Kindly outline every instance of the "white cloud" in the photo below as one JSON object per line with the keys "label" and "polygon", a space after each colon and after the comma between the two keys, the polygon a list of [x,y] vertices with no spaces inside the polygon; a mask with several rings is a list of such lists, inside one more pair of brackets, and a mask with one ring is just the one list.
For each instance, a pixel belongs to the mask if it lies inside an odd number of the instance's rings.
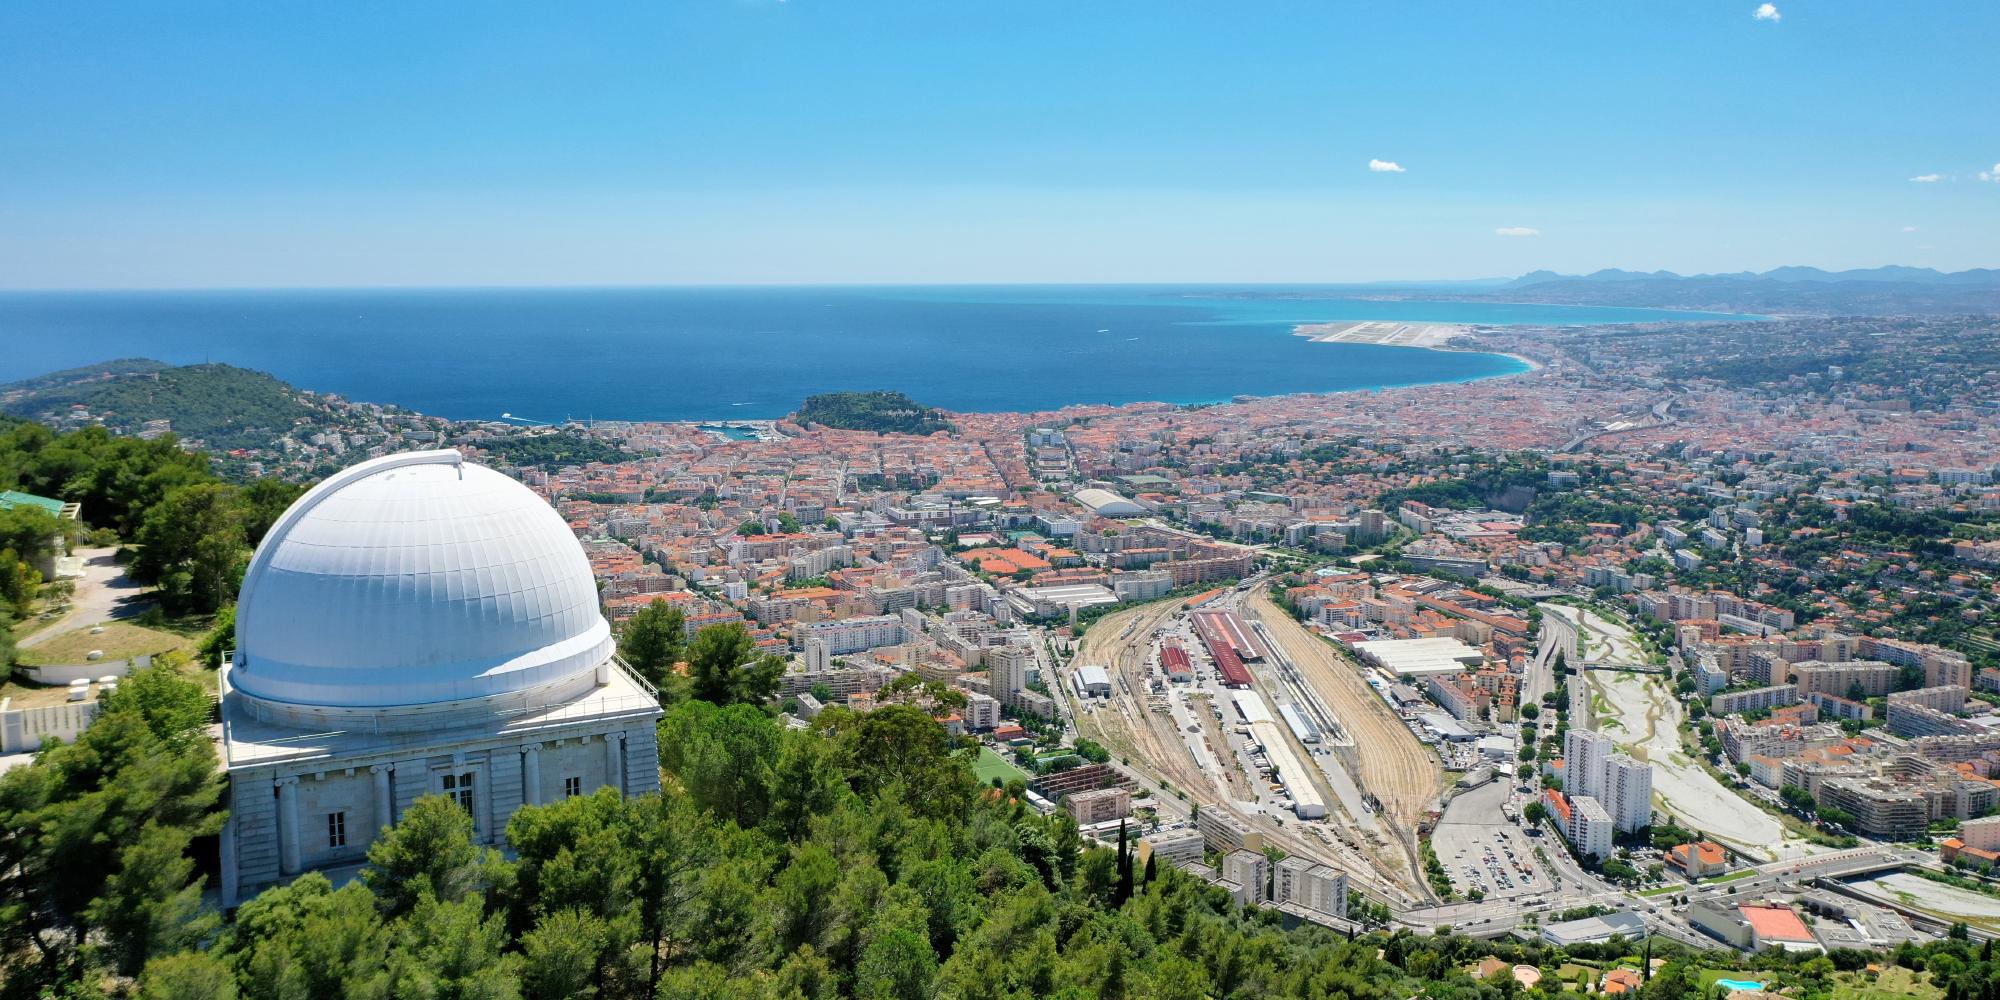
{"label": "white cloud", "polygon": [[1757,20],[1775,22],[1780,21],[1782,16],[1775,4],[1767,2],[1759,5],[1753,12],[1753,18]]}
{"label": "white cloud", "polygon": [[1940,174],[1934,173],[1929,173],[1910,177],[1909,180],[1918,183],[1935,183],[1942,179]]}
{"label": "white cloud", "polygon": [[1406,168],[1396,162],[1377,159],[1370,159],[1368,163],[1368,170],[1380,173],[1386,172],[1401,173],[1406,172]]}
{"label": "white cloud", "polygon": [[1533,237],[1541,235],[1538,229],[1522,226],[1511,226],[1495,228],[1495,235],[1505,237]]}
{"label": "white cloud", "polygon": [[1996,182],[2000,182],[2000,163],[1996,163],[1991,170],[1978,172],[1978,176],[1981,181]]}
{"label": "white cloud", "polygon": [[1918,231],[1918,227],[1907,225],[1902,227],[1902,232],[1907,233],[1913,233]]}

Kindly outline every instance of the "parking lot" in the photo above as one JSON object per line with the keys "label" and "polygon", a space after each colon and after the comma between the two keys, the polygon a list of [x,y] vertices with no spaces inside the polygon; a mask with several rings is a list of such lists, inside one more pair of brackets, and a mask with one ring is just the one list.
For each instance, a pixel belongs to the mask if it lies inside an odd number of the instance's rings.
{"label": "parking lot", "polygon": [[1455,797],[1432,835],[1432,848],[1452,879],[1455,892],[1468,897],[1477,889],[1485,899],[1507,899],[1544,893],[1553,887],[1534,859],[1534,840],[1521,827],[1507,819],[1502,808],[1510,793],[1510,783],[1497,779]]}

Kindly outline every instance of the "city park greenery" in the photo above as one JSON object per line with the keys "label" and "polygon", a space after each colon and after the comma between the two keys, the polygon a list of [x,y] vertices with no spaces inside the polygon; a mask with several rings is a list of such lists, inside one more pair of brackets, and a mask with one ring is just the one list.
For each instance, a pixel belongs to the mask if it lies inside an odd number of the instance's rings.
{"label": "city park greenery", "polygon": [[916,402],[900,392],[879,390],[866,392],[837,392],[813,395],[806,398],[792,419],[801,424],[815,424],[833,428],[890,433],[926,435],[955,429],[942,411]]}
{"label": "city park greenery", "polygon": [[522,468],[531,467],[551,471],[567,466],[627,461],[635,457],[634,453],[614,443],[568,428],[531,430],[478,442],[477,446],[491,457],[505,465]]}

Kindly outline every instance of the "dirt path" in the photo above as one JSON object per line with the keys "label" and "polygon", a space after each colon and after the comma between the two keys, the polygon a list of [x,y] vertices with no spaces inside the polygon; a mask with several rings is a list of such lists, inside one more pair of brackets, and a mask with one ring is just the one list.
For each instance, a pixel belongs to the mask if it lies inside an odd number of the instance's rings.
{"label": "dirt path", "polygon": [[144,597],[144,588],[126,574],[125,569],[114,561],[115,548],[78,549],[76,555],[83,559],[83,575],[75,580],[75,590],[68,609],[57,619],[44,624],[35,632],[21,639],[18,644],[25,649],[72,630],[116,619],[134,617],[152,603]]}

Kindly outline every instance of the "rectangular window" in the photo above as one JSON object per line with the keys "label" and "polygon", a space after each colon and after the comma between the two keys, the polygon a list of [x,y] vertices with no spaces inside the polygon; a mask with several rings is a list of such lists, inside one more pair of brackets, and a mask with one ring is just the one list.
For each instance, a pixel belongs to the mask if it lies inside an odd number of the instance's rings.
{"label": "rectangular window", "polygon": [[470,814],[475,812],[473,786],[475,773],[469,772],[445,774],[442,779],[442,791]]}
{"label": "rectangular window", "polygon": [[576,797],[580,795],[582,790],[581,785],[581,778],[577,776],[570,776],[563,779],[563,788],[565,797]]}
{"label": "rectangular window", "polygon": [[330,848],[340,848],[346,846],[347,842],[344,811],[338,811],[327,814],[328,830],[328,844]]}

